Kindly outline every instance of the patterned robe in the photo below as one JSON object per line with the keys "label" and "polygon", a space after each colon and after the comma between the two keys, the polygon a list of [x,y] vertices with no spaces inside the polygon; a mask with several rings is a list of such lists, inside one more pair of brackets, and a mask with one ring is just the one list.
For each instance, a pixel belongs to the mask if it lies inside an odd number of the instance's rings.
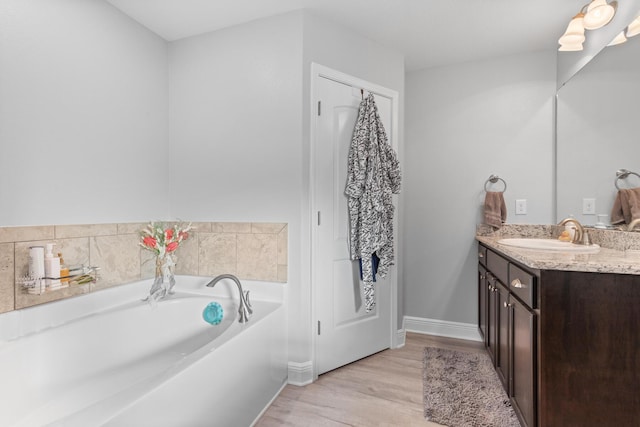
{"label": "patterned robe", "polygon": [[377,274],[384,278],[390,266],[394,264],[393,231],[393,220],[394,208],[391,196],[400,192],[401,178],[399,163],[396,155],[388,140],[377,110],[373,95],[369,94],[360,104],[358,117],[351,143],[348,159],[348,178],[345,193],[348,197],[350,228],[350,252],[352,260],[361,260],[366,312],[371,311],[375,306],[375,299],[373,283],[372,256],[375,252],[380,259]]}

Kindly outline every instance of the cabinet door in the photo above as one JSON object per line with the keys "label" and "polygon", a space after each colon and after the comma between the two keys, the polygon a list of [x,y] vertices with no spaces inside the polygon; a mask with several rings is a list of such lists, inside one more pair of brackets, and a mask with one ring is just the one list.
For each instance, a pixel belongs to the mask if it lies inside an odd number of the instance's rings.
{"label": "cabinet door", "polygon": [[498,308],[498,295],[496,286],[497,280],[490,272],[487,272],[487,277],[486,281],[487,289],[487,327],[485,343],[490,357],[495,367],[496,364],[496,358],[498,342],[498,320],[497,316]]}
{"label": "cabinet door", "polygon": [[513,356],[511,360],[512,364],[512,374],[511,395],[514,409],[527,426],[535,426],[535,403],[536,396],[535,385],[536,365],[535,361],[536,351],[535,340],[537,328],[536,324],[537,320],[536,315],[528,310],[522,303],[512,298],[509,305],[512,311],[513,345],[511,346]]}
{"label": "cabinet door", "polygon": [[486,269],[479,264],[478,271],[478,326],[479,332],[486,346],[487,344],[487,324],[488,318],[487,319],[488,310],[487,312],[488,295],[489,291],[488,286]]}
{"label": "cabinet door", "polygon": [[511,360],[510,347],[511,342],[509,334],[510,330],[510,319],[509,290],[500,282],[496,280],[497,310],[498,336],[498,343],[496,357],[496,370],[501,381],[509,396],[510,361]]}

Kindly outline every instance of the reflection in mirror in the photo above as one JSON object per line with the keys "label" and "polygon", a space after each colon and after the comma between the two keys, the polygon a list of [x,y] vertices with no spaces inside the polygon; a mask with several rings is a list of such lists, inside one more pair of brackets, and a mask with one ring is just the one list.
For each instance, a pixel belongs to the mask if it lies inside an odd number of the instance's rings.
{"label": "reflection in mirror", "polygon": [[[567,84],[558,91],[557,102],[557,182],[557,219],[572,215],[585,225],[594,225],[598,220],[597,215],[610,215],[616,193],[616,173],[620,168],[640,173],[640,144],[636,135],[640,118],[640,37],[633,37],[623,44],[605,48]],[[631,175],[617,183],[622,188],[640,186],[640,179]],[[595,211],[591,214],[583,214],[585,206],[591,203],[588,199],[595,199]]]}
{"label": "reflection in mirror", "polygon": [[[609,1],[608,3],[615,6],[615,14],[609,23],[598,29],[585,31],[581,28],[585,25],[583,21],[579,24],[580,30],[585,33],[582,41],[573,46],[569,49],[564,49],[568,46],[562,46],[564,35],[560,38],[559,43],[561,44],[557,58],[557,88],[559,89],[565,84],[594,58],[613,40],[619,37],[622,32],[626,33],[628,29],[638,15],[640,8],[640,0],[624,0],[623,2]],[[591,3],[587,0],[586,1],[580,12],[586,12]],[[577,43],[574,36],[572,44]]]}

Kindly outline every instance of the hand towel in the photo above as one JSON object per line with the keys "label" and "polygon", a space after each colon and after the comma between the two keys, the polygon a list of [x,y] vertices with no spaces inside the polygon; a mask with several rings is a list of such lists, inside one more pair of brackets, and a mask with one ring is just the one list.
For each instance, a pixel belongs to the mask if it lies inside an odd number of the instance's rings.
{"label": "hand towel", "polygon": [[487,191],[486,193],[484,205],[484,213],[485,223],[496,228],[500,228],[507,219],[507,212],[503,192],[495,192]]}
{"label": "hand towel", "polygon": [[612,208],[611,217],[611,224],[615,225],[624,223],[629,224],[635,219],[640,218],[640,188],[634,188],[630,189],[620,189],[617,194]]}

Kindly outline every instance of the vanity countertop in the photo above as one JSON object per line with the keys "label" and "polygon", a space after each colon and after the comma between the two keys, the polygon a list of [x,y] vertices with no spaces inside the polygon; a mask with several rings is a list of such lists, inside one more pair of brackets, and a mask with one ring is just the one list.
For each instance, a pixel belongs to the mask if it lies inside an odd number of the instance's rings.
{"label": "vanity countertop", "polygon": [[576,253],[567,253],[519,248],[500,244],[497,242],[506,236],[487,236],[477,235],[475,239],[488,247],[513,259],[533,269],[607,273],[640,275],[640,250],[634,249],[620,250],[601,247],[599,252],[586,254]]}

